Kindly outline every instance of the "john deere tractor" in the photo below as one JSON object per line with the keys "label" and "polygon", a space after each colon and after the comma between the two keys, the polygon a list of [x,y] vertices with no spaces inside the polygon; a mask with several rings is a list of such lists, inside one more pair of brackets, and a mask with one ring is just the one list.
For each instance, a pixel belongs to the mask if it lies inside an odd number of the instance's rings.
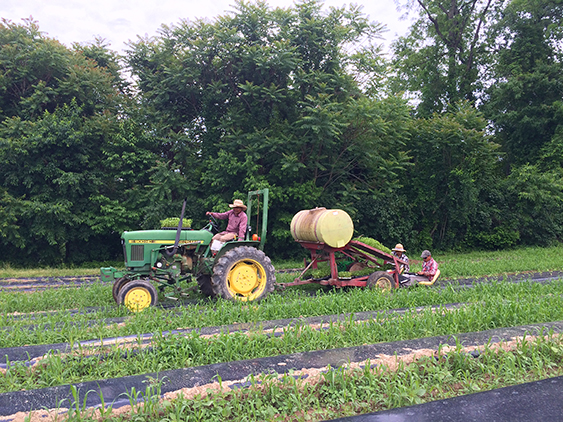
{"label": "john deere tractor", "polygon": [[[174,229],[131,231],[124,232],[121,236],[125,260],[125,270],[119,271],[112,267],[101,268],[102,280],[113,281],[113,297],[118,304],[122,304],[133,311],[139,311],[157,303],[158,299],[157,289],[164,293],[171,289],[175,295],[184,294],[189,290],[199,289],[206,296],[215,296],[230,300],[255,301],[263,298],[274,289],[275,279],[274,268],[270,260],[263,251],[267,232],[268,204],[268,189],[249,192],[247,204],[248,225],[245,238],[224,243],[219,251],[215,252],[210,249],[211,240],[214,234],[220,231],[218,223],[212,216],[207,225],[198,231],[183,227],[184,203],[178,227]],[[255,206],[256,231],[250,226]],[[191,288],[182,286],[193,281],[198,283]]]}

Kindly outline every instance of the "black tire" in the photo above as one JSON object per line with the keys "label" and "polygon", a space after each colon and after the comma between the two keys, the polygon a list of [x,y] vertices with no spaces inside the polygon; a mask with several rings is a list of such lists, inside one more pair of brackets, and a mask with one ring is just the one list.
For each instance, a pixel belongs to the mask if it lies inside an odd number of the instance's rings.
{"label": "black tire", "polygon": [[151,282],[144,280],[136,280],[126,283],[120,290],[118,296],[118,303],[123,305],[133,312],[139,312],[151,306],[155,306],[158,302],[158,295],[155,287]]}
{"label": "black tire", "polygon": [[274,268],[269,258],[261,251],[255,248],[247,246],[240,246],[228,251],[218,260],[213,269],[212,286],[215,295],[228,300],[255,301],[261,300],[274,290],[275,282],[275,277]]}
{"label": "black tire", "polygon": [[213,288],[211,279],[211,275],[203,274],[199,274],[196,279],[199,287],[200,292],[204,295],[208,297],[214,297],[215,295]]}
{"label": "black tire", "polygon": [[372,288],[379,289],[386,292],[393,290],[396,286],[395,285],[395,281],[391,275],[383,271],[379,271],[371,274],[366,282],[366,288]]}
{"label": "black tire", "polygon": [[119,299],[119,292],[124,285],[130,281],[130,279],[128,278],[123,277],[114,281],[112,289],[113,298],[117,304],[120,304]]}

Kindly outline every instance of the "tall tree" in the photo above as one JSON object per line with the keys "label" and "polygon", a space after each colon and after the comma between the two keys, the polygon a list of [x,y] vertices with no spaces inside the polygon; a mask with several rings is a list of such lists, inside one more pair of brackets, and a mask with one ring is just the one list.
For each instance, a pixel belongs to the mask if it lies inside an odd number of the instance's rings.
{"label": "tall tree", "polygon": [[[19,25],[4,20],[0,26],[0,160],[0,213],[5,219],[0,226],[0,241],[5,259],[36,264],[46,264],[108,258],[110,251],[118,248],[118,238],[112,231],[123,227],[126,212],[122,205],[124,187],[135,183],[128,172],[142,173],[153,164],[141,162],[147,157],[132,145],[141,145],[123,115],[125,101],[121,91],[125,84],[117,71],[116,55],[100,45],[70,49],[42,34],[36,22],[29,20]],[[133,150],[134,157],[126,153]]]}
{"label": "tall tree", "polygon": [[508,153],[507,162],[519,164],[536,163],[539,158],[541,148],[548,144],[561,126],[561,106],[563,99],[563,0],[513,0],[502,12],[498,23],[490,33],[493,55],[495,59],[491,80],[494,81],[488,90],[489,97],[484,110],[493,123],[500,141]]}
{"label": "tall tree", "polygon": [[411,199],[409,206],[416,211],[414,229],[418,234],[413,241],[420,247],[435,247],[444,249],[466,245],[470,242],[470,238],[481,232],[487,232],[494,228],[497,223],[499,211],[495,201],[489,198],[498,190],[496,186],[500,180],[497,172],[499,147],[486,132],[487,121],[475,108],[466,102],[457,103],[457,108],[443,114],[435,114],[429,118],[420,118],[412,121],[412,138],[407,145],[413,156],[413,167],[409,168],[408,182],[404,189],[405,196]]}
{"label": "tall tree", "polygon": [[486,29],[492,0],[412,0],[407,3],[407,7],[419,13],[419,18],[413,25],[409,34],[394,43],[396,75],[393,89],[408,91],[419,103],[417,109],[419,114],[428,116],[435,112],[441,112],[461,100],[476,101],[476,92],[480,89],[479,76],[479,67],[483,59],[483,33]]}
{"label": "tall tree", "polygon": [[291,216],[300,209],[314,206],[343,204],[353,211],[353,199],[357,192],[368,189],[384,191],[396,185],[397,175],[404,171],[407,159],[402,147],[406,134],[404,121],[408,118],[408,109],[404,102],[391,98],[379,101],[370,100],[362,92],[356,78],[363,69],[350,69],[355,63],[365,66],[356,53],[348,53],[346,47],[367,40],[370,57],[382,26],[370,24],[356,7],[333,9],[325,13],[318,1],[303,1],[288,9],[272,9],[264,2],[250,3],[236,2],[234,14],[218,18],[214,23],[185,21],[175,27],[163,27],[158,37],[132,44],[128,58],[147,108],[158,123],[156,131],[172,141],[167,164],[185,176],[189,185],[197,187],[204,206],[210,207],[218,202],[231,200],[233,192],[269,186],[276,205],[272,211],[274,236],[284,248]]}

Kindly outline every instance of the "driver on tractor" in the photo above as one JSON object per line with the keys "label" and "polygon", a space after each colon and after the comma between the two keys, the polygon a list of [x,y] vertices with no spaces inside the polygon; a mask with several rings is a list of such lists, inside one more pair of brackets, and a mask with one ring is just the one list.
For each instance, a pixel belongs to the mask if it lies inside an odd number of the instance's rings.
{"label": "driver on tractor", "polygon": [[223,220],[228,219],[228,224],[225,231],[215,234],[212,239],[211,248],[212,251],[217,252],[225,242],[233,240],[237,237],[239,241],[244,240],[247,228],[247,216],[244,211],[247,209],[242,200],[236,199],[228,206],[232,209],[224,213],[206,212],[207,215]]}

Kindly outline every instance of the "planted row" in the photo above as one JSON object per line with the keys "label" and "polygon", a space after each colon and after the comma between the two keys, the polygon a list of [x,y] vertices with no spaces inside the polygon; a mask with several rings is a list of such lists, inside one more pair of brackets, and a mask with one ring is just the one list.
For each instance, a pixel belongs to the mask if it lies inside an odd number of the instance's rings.
{"label": "planted row", "polygon": [[153,348],[141,350],[129,357],[121,346],[114,346],[109,353],[91,357],[90,351],[73,355],[54,355],[42,360],[32,368],[20,363],[14,362],[4,374],[0,374],[0,392],[39,388],[62,384],[156,372],[172,369],[318,350],[324,350],[450,334],[480,331],[495,328],[529,324],[563,319],[563,300],[560,295],[545,297],[539,302],[533,298],[522,298],[518,300],[507,300],[502,298],[484,299],[482,303],[471,304],[454,310],[438,309],[427,309],[419,313],[412,310],[404,314],[382,316],[368,321],[356,322],[351,319],[342,324],[329,324],[322,328],[303,325],[283,328],[278,336],[271,333],[222,333],[216,336],[205,337],[193,332],[183,336],[176,335],[168,336],[156,335],[153,339]]}
{"label": "planted row", "polygon": [[[391,294],[383,294],[379,291],[353,288],[326,292],[319,291],[315,298],[299,290],[288,290],[281,294],[273,294],[258,304],[249,304],[222,300],[202,303],[196,306],[166,310],[151,308],[142,313],[131,315],[122,307],[112,306],[103,308],[97,313],[76,314],[72,315],[66,312],[41,315],[33,314],[15,319],[5,313],[0,319],[0,325],[11,328],[3,332],[0,338],[0,347],[15,347],[25,344],[44,344],[106,338],[164,331],[180,328],[196,328],[291,318],[295,318],[427,306],[438,306],[451,303],[462,303],[479,302],[485,299],[527,300],[538,303],[543,296],[563,294],[563,280],[556,280],[548,284],[528,282],[517,283],[501,282],[477,285],[470,289],[457,289],[453,283],[442,289],[434,288],[399,289]],[[75,294],[84,296],[111,295],[110,287],[97,285],[82,289]],[[107,318],[126,317],[121,324],[106,323]],[[40,292],[26,296],[26,301],[37,295],[42,303],[47,292]],[[54,301],[61,293],[53,291],[49,294]]]}
{"label": "planted row", "polygon": [[445,354],[440,352],[435,356],[422,357],[411,363],[398,362],[396,367],[366,365],[360,369],[330,368],[315,377],[305,377],[265,375],[250,379],[251,386],[247,388],[230,390],[219,383],[216,389],[193,395],[168,395],[163,401],[158,385],[147,386],[145,391],[132,391],[128,394],[130,405],[130,410],[112,414],[112,404],[108,403],[108,407],[94,410],[85,408],[82,401],[76,400],[66,415],[68,421],[105,421],[156,420],[168,422],[187,421],[276,421],[297,420],[318,421],[362,414],[459,396],[562,375],[563,371],[563,345],[561,336],[550,335],[533,339],[525,339],[510,347],[485,347],[477,354],[468,354],[466,350],[460,347]]}

